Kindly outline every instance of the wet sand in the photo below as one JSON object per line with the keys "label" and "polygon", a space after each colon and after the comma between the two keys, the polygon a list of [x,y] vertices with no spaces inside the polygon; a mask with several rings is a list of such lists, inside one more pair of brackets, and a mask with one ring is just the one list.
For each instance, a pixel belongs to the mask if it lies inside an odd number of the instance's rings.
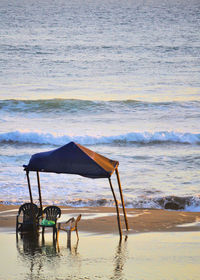
{"label": "wet sand", "polygon": [[[198,212],[169,211],[165,210],[141,209],[127,209],[127,214],[129,226],[129,233],[156,232],[169,231],[173,232],[176,231],[200,231],[200,213]],[[118,232],[117,218],[116,215],[115,208],[109,207],[88,207],[81,208],[63,207],[61,206],[62,213],[60,221],[66,221],[71,217],[75,217],[79,214],[82,214],[82,218],[79,224],[79,231],[89,232],[94,233],[109,234],[117,234]],[[16,219],[16,215],[19,207],[15,205],[6,205],[0,204],[0,227],[2,231],[4,227],[5,228],[15,228]],[[124,231],[125,227],[123,216],[122,209],[120,209],[121,219],[121,224]],[[185,227],[184,224],[188,224]]]}
{"label": "wet sand", "polygon": [[[38,280],[51,280],[64,279],[77,280],[84,279],[91,280],[95,279],[108,280],[134,280],[138,279],[159,280],[167,279],[182,280],[195,280],[199,278],[200,270],[199,262],[200,256],[199,246],[200,242],[200,213],[183,212],[147,209],[127,209],[128,220],[130,229],[129,234],[127,239],[123,237],[122,241],[119,240],[117,222],[115,208],[81,208],[61,207],[62,211],[61,221],[65,221],[72,216],[76,217],[78,214],[82,214],[82,218],[79,224],[79,234],[80,238],[78,243],[74,232],[72,235],[71,243],[67,243],[67,234],[61,230],[57,243],[53,242],[51,230],[47,231],[43,240],[41,234],[36,237],[25,235],[22,238],[19,233],[16,239],[15,228],[15,222],[18,206],[14,205],[0,205],[0,245],[1,249],[0,260],[0,280],[25,280],[29,279]],[[124,229],[123,216],[121,216],[122,225]]]}
{"label": "wet sand", "polygon": [[200,268],[199,264],[200,254],[199,246],[200,242],[200,237],[199,232],[176,232],[142,233],[129,235],[127,240],[120,243],[117,235],[109,234],[100,235],[81,232],[78,244],[74,233],[72,236],[71,248],[67,246],[67,240],[66,235],[63,231],[59,237],[59,247],[54,245],[52,241],[52,233],[45,233],[45,241],[41,242],[41,234],[38,240],[25,238],[16,240],[15,232],[0,232],[1,261],[0,280],[58,280],[81,280],[79,279],[90,280],[98,279],[105,280],[135,280],[139,279],[158,280],[166,280],[170,279],[177,280],[195,280],[199,279]]}

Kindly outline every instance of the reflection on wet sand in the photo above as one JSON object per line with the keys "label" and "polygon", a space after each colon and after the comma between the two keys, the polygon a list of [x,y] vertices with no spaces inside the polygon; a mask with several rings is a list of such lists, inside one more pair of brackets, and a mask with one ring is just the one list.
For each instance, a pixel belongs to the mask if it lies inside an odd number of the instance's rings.
{"label": "reflection on wet sand", "polygon": [[70,246],[67,242],[67,234],[64,232],[60,232],[59,243],[55,243],[52,238],[52,231],[45,233],[45,240],[42,240],[42,235],[38,236],[25,235],[16,237],[14,232],[4,232],[0,233],[1,260],[0,275],[0,280],[56,280],[60,279],[65,280],[95,279],[108,280],[146,279],[151,280],[169,279],[180,280],[194,280],[199,279],[199,263],[200,253],[199,248],[200,238],[198,232],[150,233],[129,235],[128,239],[124,239],[119,243],[119,236],[107,235],[98,235],[87,233],[81,233],[79,243],[73,234]]}
{"label": "reflection on wet sand", "polygon": [[[21,262],[25,264],[28,269],[27,279],[43,279],[42,277],[48,263],[51,263],[53,267],[62,264],[66,261],[68,264],[73,262],[73,267],[79,271],[81,267],[81,261],[85,258],[80,256],[78,249],[79,240],[72,244],[71,239],[69,239],[62,233],[62,244],[60,247],[59,240],[52,239],[50,234],[46,236],[30,234],[24,234],[16,235],[16,246]],[[113,274],[110,279],[120,280],[124,279],[123,272],[123,268],[125,264],[127,256],[127,236],[125,239],[119,242],[116,248],[111,257],[113,265]],[[66,246],[62,246],[64,242]],[[63,257],[66,257],[65,261],[64,261]],[[71,275],[72,279],[76,279]],[[86,255],[89,253],[85,251]],[[46,237],[47,241],[45,242],[45,238]]]}
{"label": "reflection on wet sand", "polygon": [[[18,251],[22,256],[22,254],[32,256],[42,253],[41,254],[52,257],[53,255],[57,256],[60,251],[59,241],[54,238],[52,238],[52,242],[50,242],[48,237],[48,242],[46,245],[45,240],[45,235],[41,235],[37,234],[30,233],[27,233],[23,234],[19,234],[21,235],[16,234],[16,244]],[[66,246],[69,251],[74,252],[72,251],[77,251],[79,240],[77,240],[75,245],[73,247],[71,244],[71,239],[67,238],[66,239]]]}
{"label": "reflection on wet sand", "polygon": [[[29,268],[29,272],[26,278],[30,280],[33,279],[40,279],[40,274],[45,266],[49,261],[54,266],[59,263],[61,256],[61,252],[58,240],[57,242],[55,238],[49,241],[45,242],[45,237],[40,238],[40,235],[28,234],[21,234],[20,236],[16,234],[16,244],[17,250],[22,262],[25,262]],[[78,247],[78,241],[72,246],[68,239],[66,243],[66,248],[70,253],[71,255],[76,256]],[[35,278],[36,276],[37,274],[37,278]]]}
{"label": "reflection on wet sand", "polygon": [[126,261],[127,255],[127,237],[128,239],[127,235],[124,240],[125,241],[120,241],[116,249],[115,255],[114,258],[114,269],[113,276],[109,279],[116,280],[122,280],[124,278],[123,271],[124,266]]}
{"label": "reflection on wet sand", "polygon": [[43,237],[41,241],[38,234],[37,235],[29,233],[30,234],[21,234],[20,237],[17,233],[16,238],[16,244],[17,250],[22,261],[26,263],[27,264],[25,265],[30,267],[29,271],[30,271],[28,275],[27,274],[27,279],[35,279],[36,274],[39,280],[40,273],[46,261],[50,260],[50,259],[59,257],[58,252],[57,254],[56,242],[53,240],[52,244],[45,244],[45,241]]}

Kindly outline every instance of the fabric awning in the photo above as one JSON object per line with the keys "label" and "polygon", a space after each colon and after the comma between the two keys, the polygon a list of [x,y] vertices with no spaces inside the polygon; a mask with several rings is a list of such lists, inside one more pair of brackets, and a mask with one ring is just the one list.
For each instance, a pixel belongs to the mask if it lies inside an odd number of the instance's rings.
{"label": "fabric awning", "polygon": [[45,152],[37,153],[32,156],[28,164],[29,165],[24,165],[25,171],[30,171],[49,172],[56,173],[77,174],[85,177],[94,178],[109,178],[118,166],[119,162],[107,158],[81,145],[74,142],[71,142],[57,149]]}

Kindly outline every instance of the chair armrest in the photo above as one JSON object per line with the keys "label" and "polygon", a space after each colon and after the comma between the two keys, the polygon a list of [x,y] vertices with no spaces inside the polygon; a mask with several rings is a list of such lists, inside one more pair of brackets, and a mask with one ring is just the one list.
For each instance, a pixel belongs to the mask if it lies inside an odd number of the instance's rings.
{"label": "chair armrest", "polygon": [[[72,228],[72,224],[75,220],[73,216],[72,218],[71,218],[65,222],[58,222],[58,229],[60,230],[61,229],[66,231],[70,230],[70,232]],[[62,226],[63,224],[63,228]]]}
{"label": "chair armrest", "polygon": [[71,223],[75,221],[74,217],[71,218],[67,221],[65,222],[66,224]]}
{"label": "chair armrest", "polygon": [[[77,230],[77,226],[79,221],[80,221],[81,217],[81,215],[80,213],[76,219],[73,217],[69,219],[69,220],[65,222],[65,224],[69,224],[71,232],[72,231]],[[71,224],[74,223],[74,225]]]}
{"label": "chair armrest", "polygon": [[19,217],[20,215],[18,213],[16,216],[16,220],[18,223]]}
{"label": "chair armrest", "polygon": [[19,229],[19,225],[23,224],[19,222],[19,216],[21,215],[17,214],[16,217],[16,233],[18,233]]}
{"label": "chair armrest", "polygon": [[75,229],[77,234],[77,229],[78,223],[81,219],[81,215],[80,213],[74,222],[75,222],[73,229],[72,227],[71,229],[73,232]]}
{"label": "chair armrest", "polygon": [[78,223],[81,219],[82,215],[80,213],[76,219],[75,223],[76,227]]}

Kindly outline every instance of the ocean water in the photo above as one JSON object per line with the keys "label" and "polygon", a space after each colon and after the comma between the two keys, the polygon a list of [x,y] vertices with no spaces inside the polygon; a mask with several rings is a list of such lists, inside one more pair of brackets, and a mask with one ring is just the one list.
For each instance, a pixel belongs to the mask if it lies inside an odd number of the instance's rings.
{"label": "ocean water", "polygon": [[[79,143],[120,163],[119,170],[126,206],[133,207],[165,208],[168,202],[174,201],[181,208],[192,211],[200,210],[200,32],[200,4],[198,0],[184,1],[147,1],[77,0],[73,1],[51,0],[37,1],[1,0],[0,15],[0,164],[0,201],[4,203],[21,203],[28,200],[29,196],[23,164],[27,164],[32,154],[57,148],[71,141]],[[94,180],[72,175],[62,175],[41,173],[42,195],[45,203],[80,206],[113,205],[113,200],[107,180],[99,179]],[[38,199],[35,173],[31,175],[34,199]],[[114,185],[117,191],[116,177],[112,176]]]}

